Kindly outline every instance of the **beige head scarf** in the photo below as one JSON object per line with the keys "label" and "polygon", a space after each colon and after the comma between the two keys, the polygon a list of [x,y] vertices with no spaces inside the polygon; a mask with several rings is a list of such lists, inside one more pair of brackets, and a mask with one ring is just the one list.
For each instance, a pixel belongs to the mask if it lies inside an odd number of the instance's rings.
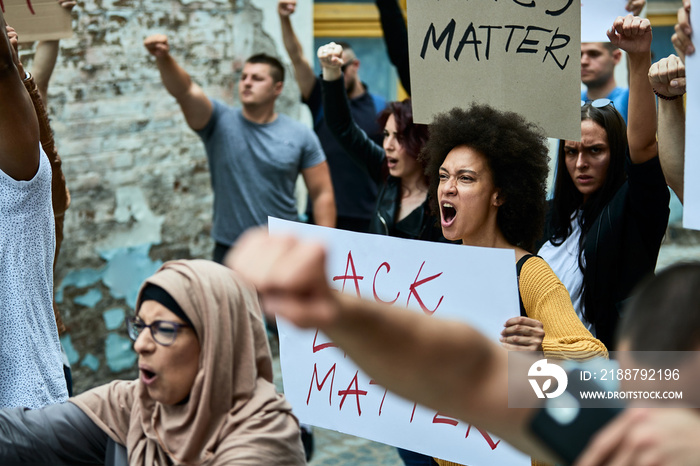
{"label": "beige head scarf", "polygon": [[[139,381],[119,381],[91,390],[71,400],[116,442],[127,447],[130,465],[163,465],[170,464],[207,465],[230,464],[245,465],[280,464],[305,464],[297,422],[283,396],[276,393],[272,380],[272,365],[265,329],[256,293],[246,285],[229,269],[209,261],[194,260],[169,262],[145,282],[160,286],[172,296],[192,322],[201,347],[199,369],[187,402],[180,405],[166,405],[153,401]],[[137,308],[140,304],[142,287]]]}

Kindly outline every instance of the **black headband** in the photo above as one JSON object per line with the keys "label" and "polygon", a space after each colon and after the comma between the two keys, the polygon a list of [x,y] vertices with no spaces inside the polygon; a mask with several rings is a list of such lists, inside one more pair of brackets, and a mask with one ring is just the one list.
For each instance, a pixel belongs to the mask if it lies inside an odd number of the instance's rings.
{"label": "black headband", "polygon": [[178,304],[167,291],[157,285],[148,282],[141,293],[141,303],[142,303],[148,300],[153,300],[163,305],[164,306],[187,324],[193,326],[191,321]]}

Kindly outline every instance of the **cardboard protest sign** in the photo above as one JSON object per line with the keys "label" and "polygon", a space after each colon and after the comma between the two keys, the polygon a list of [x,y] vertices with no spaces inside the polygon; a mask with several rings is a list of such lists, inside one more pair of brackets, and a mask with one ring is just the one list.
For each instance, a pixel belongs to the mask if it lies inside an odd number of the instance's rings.
{"label": "cardboard protest sign", "polygon": [[414,120],[420,123],[430,123],[436,114],[457,106],[466,107],[472,102],[488,104],[498,109],[513,111],[542,127],[548,137],[580,140],[580,4],[571,0],[529,1],[487,0],[475,1],[453,0],[408,0],[409,53]]}
{"label": "cardboard protest sign", "polygon": [[[513,250],[482,248],[409,240],[332,229],[269,218],[270,234],[289,233],[301,238],[322,241],[328,247],[327,270],[329,283],[339,291],[407,308],[406,312],[424,312],[437,318],[465,321],[497,342],[505,320],[520,314]],[[278,318],[281,360],[285,394],[301,422],[339,431],[472,466],[497,464],[530,465],[529,458],[487,432],[465,422],[417,405],[388,392],[356,367],[350,359],[323,334],[313,330],[301,330]]]}
{"label": "cardboard protest sign", "polygon": [[7,24],[13,27],[18,33],[20,42],[29,42],[39,40],[50,40],[72,37],[71,14],[60,6],[56,0],[0,0],[0,4]]}
{"label": "cardboard protest sign", "polygon": [[[685,60],[686,72],[686,88],[687,92],[686,109],[686,128],[685,149],[683,225],[686,228],[700,230],[700,150],[700,134],[697,130],[700,124],[700,54],[696,51],[693,55],[687,56]],[[691,25],[700,25],[700,7],[694,5],[691,9]],[[695,45],[697,49],[697,39]]]}
{"label": "cardboard protest sign", "polygon": [[626,4],[626,0],[581,0],[581,42],[609,42],[606,32],[612,25],[615,19],[619,16],[625,16],[630,13],[625,8]]}

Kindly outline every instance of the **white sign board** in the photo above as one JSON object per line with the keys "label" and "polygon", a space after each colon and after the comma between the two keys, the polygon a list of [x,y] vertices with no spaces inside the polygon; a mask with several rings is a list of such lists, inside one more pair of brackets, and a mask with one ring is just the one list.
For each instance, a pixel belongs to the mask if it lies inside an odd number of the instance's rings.
{"label": "white sign board", "polygon": [[[325,243],[328,249],[327,264],[328,280],[337,290],[409,309],[405,312],[426,312],[434,317],[466,321],[497,342],[505,320],[520,314],[513,250],[482,248],[408,240],[326,228],[269,218],[270,234],[284,233]],[[360,370],[322,333],[312,330],[301,330],[280,319],[278,323],[281,360],[285,394],[301,421],[463,464],[478,466],[497,464],[530,465],[530,459],[499,439],[469,424],[415,404],[386,391]]]}
{"label": "white sign board", "polygon": [[610,29],[618,16],[625,16],[631,13],[625,9],[627,3],[626,0],[581,0],[581,42],[609,42],[606,31]]}
{"label": "white sign board", "polygon": [[465,108],[474,102],[517,113],[540,126],[548,137],[580,141],[580,10],[578,2],[571,0],[527,1],[408,0],[409,57],[414,122],[430,124],[436,114],[450,110],[456,106]]}
{"label": "white sign board", "polygon": [[700,134],[698,130],[700,123],[700,53],[696,51],[699,45],[697,29],[700,24],[700,5],[696,0],[691,11],[691,23],[695,28],[693,35],[696,52],[690,56],[686,56],[686,88],[687,92],[686,109],[686,130],[685,153],[683,227],[693,229],[700,230]]}

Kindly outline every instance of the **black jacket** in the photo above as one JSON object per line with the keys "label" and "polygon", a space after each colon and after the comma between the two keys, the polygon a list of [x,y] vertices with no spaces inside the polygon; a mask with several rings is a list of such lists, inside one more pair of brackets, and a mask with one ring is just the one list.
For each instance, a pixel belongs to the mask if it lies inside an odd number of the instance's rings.
{"label": "black jacket", "polygon": [[399,178],[388,176],[379,193],[374,215],[370,222],[369,232],[379,234],[410,239],[417,239],[429,241],[446,241],[443,236],[435,217],[431,214],[427,198],[421,206],[412,211],[407,217],[398,222],[394,221],[400,206],[401,190],[401,183]]}
{"label": "black jacket", "polygon": [[[670,195],[663,175],[658,156],[642,164],[633,164],[627,154],[626,165],[627,179],[596,219],[587,234],[584,247],[585,266],[584,279],[584,297],[585,315],[592,309],[595,313],[594,325],[597,338],[603,342],[609,350],[615,350],[615,335],[625,302],[637,284],[643,279],[654,272],[661,243],[668,223]],[[548,213],[548,218],[545,239],[552,237]]]}
{"label": "black jacket", "polygon": [[436,219],[430,212],[427,199],[424,203],[399,222],[395,222],[401,199],[401,183],[399,178],[384,175],[385,152],[383,148],[370,139],[353,121],[349,108],[343,78],[333,81],[322,80],[323,100],[323,111],[328,129],[357,164],[365,169],[380,188],[375,211],[370,223],[369,232],[391,236],[432,241],[445,241]]}

